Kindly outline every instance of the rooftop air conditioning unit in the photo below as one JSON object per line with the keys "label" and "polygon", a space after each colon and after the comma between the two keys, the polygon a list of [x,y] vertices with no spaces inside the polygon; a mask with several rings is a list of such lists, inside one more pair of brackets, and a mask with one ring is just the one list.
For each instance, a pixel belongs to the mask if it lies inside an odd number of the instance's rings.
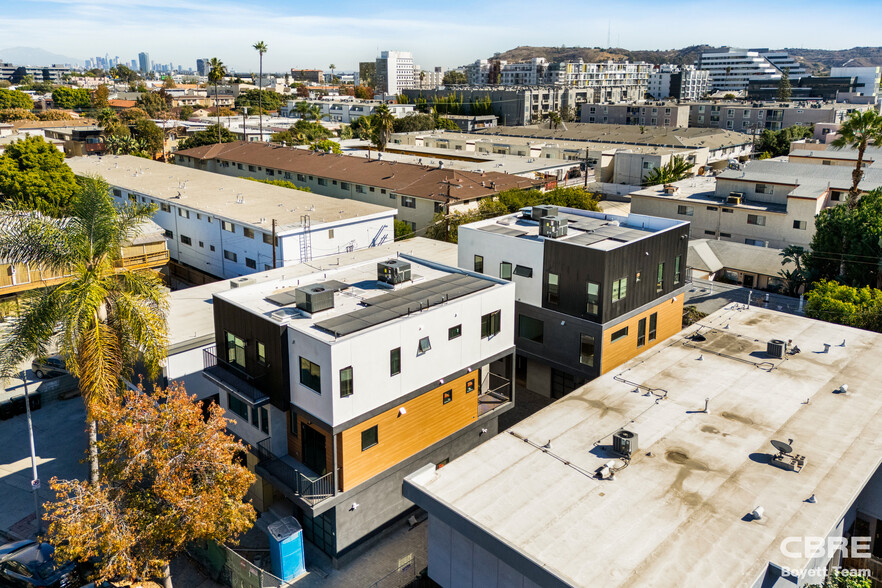
{"label": "rooftop air conditioning unit", "polygon": [[532,220],[538,221],[544,217],[549,216],[558,216],[558,207],[550,205],[534,205],[531,210],[531,216]]}
{"label": "rooftop air conditioning unit", "polygon": [[391,259],[377,264],[377,279],[381,284],[396,285],[411,280],[411,263],[396,259]]}
{"label": "rooftop air conditioning unit", "polygon": [[319,284],[300,287],[295,289],[295,298],[297,308],[311,314],[334,308],[334,290]]}
{"label": "rooftop air conditioning unit", "polygon": [[230,280],[230,288],[236,288],[243,287],[255,284],[256,282],[255,278],[245,277],[241,277]]}
{"label": "rooftop air conditioning unit", "polygon": [[613,434],[613,451],[626,457],[629,457],[638,450],[638,438],[636,433],[623,429]]}
{"label": "rooftop air conditioning unit", "polygon": [[670,184],[665,184],[663,188],[664,195],[665,194],[672,195],[677,193],[679,189],[677,186]]}
{"label": "rooftop air conditioning unit", "polygon": [[545,216],[540,219],[540,235],[549,238],[559,238],[567,235],[568,229],[568,220],[564,218],[554,215],[556,216]]}
{"label": "rooftop air conditioning unit", "polygon": [[735,205],[739,205],[742,203],[744,196],[744,192],[730,192],[725,203]]}

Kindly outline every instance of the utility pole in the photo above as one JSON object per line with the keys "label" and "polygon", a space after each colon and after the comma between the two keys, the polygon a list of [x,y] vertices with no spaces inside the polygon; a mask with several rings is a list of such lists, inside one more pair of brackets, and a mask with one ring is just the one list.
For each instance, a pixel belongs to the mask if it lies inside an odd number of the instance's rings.
{"label": "utility pole", "polygon": [[272,221],[272,264],[274,270],[277,267],[276,250],[276,219],[273,218]]}
{"label": "utility pole", "polygon": [[445,242],[449,242],[449,234],[450,230],[449,223],[449,205],[451,198],[450,192],[451,186],[459,187],[459,185],[445,178],[441,183],[441,184],[446,186],[446,196],[443,208],[443,211],[445,226],[444,238]]}
{"label": "utility pole", "polygon": [[23,369],[21,373],[21,378],[24,384],[25,401],[30,447],[32,470],[32,480],[31,485],[34,497],[35,511],[36,531],[38,535],[42,532],[38,492],[40,486],[40,482],[38,477],[33,429],[26,373]]}
{"label": "utility pole", "polygon": [[588,176],[588,169],[589,150],[587,145],[585,148],[584,168],[583,172],[584,178],[584,182],[583,189],[587,192]]}
{"label": "utility pole", "polygon": [[246,118],[248,110],[248,107],[243,107],[243,139],[246,143],[247,141],[247,120]]}

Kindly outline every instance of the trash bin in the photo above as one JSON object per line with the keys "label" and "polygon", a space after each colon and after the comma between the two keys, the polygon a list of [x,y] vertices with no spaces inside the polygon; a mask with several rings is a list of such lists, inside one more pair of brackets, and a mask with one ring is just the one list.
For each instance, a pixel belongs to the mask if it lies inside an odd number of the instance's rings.
{"label": "trash bin", "polygon": [[11,418],[14,416],[11,399],[6,401],[0,402],[0,420],[6,420]]}
{"label": "trash bin", "polygon": [[22,396],[18,396],[11,399],[12,411],[13,415],[17,415],[22,414],[26,412],[26,407],[25,398],[22,394]]}
{"label": "trash bin", "polygon": [[38,393],[33,393],[29,394],[29,403],[31,411],[40,409],[42,405],[42,400],[41,395],[38,391]]}
{"label": "trash bin", "polygon": [[287,582],[305,573],[305,560],[302,527],[294,517],[289,516],[281,519],[268,526],[272,571],[274,575]]}

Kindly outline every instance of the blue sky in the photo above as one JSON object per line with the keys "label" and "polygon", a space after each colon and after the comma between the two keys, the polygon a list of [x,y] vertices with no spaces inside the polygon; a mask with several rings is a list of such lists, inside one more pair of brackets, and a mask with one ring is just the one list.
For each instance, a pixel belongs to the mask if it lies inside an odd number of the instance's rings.
{"label": "blue sky", "polygon": [[139,51],[148,51],[154,61],[194,66],[197,56],[219,56],[232,70],[257,70],[257,57],[250,45],[262,39],[270,48],[263,61],[268,71],[300,67],[354,69],[359,61],[372,60],[381,49],[410,50],[423,68],[458,66],[519,45],[607,46],[608,27],[612,44],[632,49],[677,48],[700,43],[737,46],[840,48],[882,44],[879,25],[882,15],[880,0],[858,0],[782,2],[744,0],[727,4],[677,0],[624,0],[605,2],[568,0],[467,2],[459,0],[405,3],[344,0],[304,1],[268,0],[206,2],[201,0],[0,0],[0,47],[32,46],[79,59],[109,53],[131,61]]}

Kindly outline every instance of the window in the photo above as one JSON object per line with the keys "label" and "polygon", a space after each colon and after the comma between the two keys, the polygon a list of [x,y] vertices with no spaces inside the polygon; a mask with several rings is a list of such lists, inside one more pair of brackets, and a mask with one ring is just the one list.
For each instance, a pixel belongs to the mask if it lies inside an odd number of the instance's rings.
{"label": "window", "polygon": [[774,189],[773,186],[765,184],[756,184],[755,189],[756,194],[773,194]]}
{"label": "window", "polygon": [[178,208],[178,215],[181,217],[188,219],[190,214],[188,210],[182,208]]}
{"label": "window", "polygon": [[257,359],[258,363],[262,365],[266,365],[266,352],[265,345],[260,341],[256,341]]}
{"label": "window", "polygon": [[707,210],[710,211],[717,211],[718,209],[718,207],[714,206],[707,206]]}
{"label": "window", "polygon": [[235,226],[233,223],[226,221],[222,221],[222,229],[225,231],[235,233]]}
{"label": "window", "polygon": [[121,197],[121,191],[118,189],[113,189],[112,191],[113,195],[117,197]]}
{"label": "window", "polygon": [[164,231],[164,235],[166,238],[173,239],[174,237],[174,235],[172,231],[167,229],[165,230]]}
{"label": "window", "polygon": [[475,388],[475,379],[471,379],[466,382],[466,387],[465,389],[466,393],[474,392]]}
{"label": "window", "polygon": [[794,220],[793,223],[793,228],[796,229],[802,230],[806,230],[807,226],[807,222],[805,221]]}
{"label": "window", "polygon": [[764,247],[766,246],[766,242],[762,240],[752,239],[747,238],[749,239],[745,239],[745,244],[753,246]]}
{"label": "window", "polygon": [[722,208],[722,212],[725,213],[734,213],[734,209],[730,208]]}
{"label": "window", "polygon": [[643,318],[638,321],[637,346],[638,348],[644,346],[646,341],[646,325],[647,319]]}
{"label": "window", "polygon": [[362,185],[356,184],[355,187],[355,192],[358,193],[365,193],[364,186]]}
{"label": "window", "polygon": [[[266,244],[273,244],[273,238],[271,234],[266,234],[265,232],[263,235],[263,242]],[[278,238],[276,237],[275,242],[276,247],[278,244]]]}
{"label": "window", "polygon": [[204,243],[201,241],[199,241],[198,244],[200,248],[204,248]]}
{"label": "window", "polygon": [[260,415],[260,427],[262,432],[268,434],[269,430],[269,418],[267,409],[264,407],[259,407]]}
{"label": "window", "polygon": [[679,284],[681,280],[681,256],[677,256],[675,259],[674,272],[674,284]]}
{"label": "window", "polygon": [[321,381],[320,366],[312,362],[305,358],[300,357],[300,383],[305,386],[321,394]]}
{"label": "window", "polygon": [[[588,281],[586,284],[586,312],[589,314],[595,315],[599,314],[599,292],[600,284]],[[637,275],[639,282],[639,272]]]}
{"label": "window", "polygon": [[208,246],[210,247],[210,251],[213,252],[215,251],[215,246],[213,245]]}
{"label": "window", "polygon": [[443,204],[439,202],[435,202],[434,205],[434,212],[437,213],[442,213],[444,210],[444,206]]}
{"label": "window", "polygon": [[831,200],[834,201],[841,201],[843,196],[844,192],[840,191],[835,191],[831,192]]}
{"label": "window", "polygon": [[664,285],[664,268],[665,264],[663,262],[658,264],[657,275],[657,292],[662,292]]}
{"label": "window", "polygon": [[227,251],[229,250],[224,250],[224,258],[228,260],[233,262],[237,262],[237,254],[233,252]]}
{"label": "window", "polygon": [[228,393],[228,402],[230,410],[247,421],[248,419],[248,404],[242,400],[230,393]]}
{"label": "window", "polygon": [[594,362],[595,348],[595,342],[593,337],[585,334],[580,334],[580,358],[579,360],[582,365],[593,366]]}
{"label": "window", "polygon": [[678,215],[693,216],[694,214],[694,207],[692,206],[678,205]]}
{"label": "window", "polygon": [[419,340],[418,345],[418,349],[417,354],[420,355],[424,354],[431,349],[430,337],[424,337]]}
{"label": "window", "polygon": [[353,368],[350,366],[340,370],[340,397],[345,398],[353,394]]}
{"label": "window", "polygon": [[730,233],[720,232],[720,237],[723,238],[731,238],[732,235]]}
{"label": "window", "polygon": [[401,199],[401,205],[406,208],[416,208],[416,202],[414,197],[402,196]]}
{"label": "window", "polygon": [[249,258],[245,258],[245,264],[248,268],[255,269],[256,269],[256,260]]}
{"label": "window", "polygon": [[259,428],[259,413],[256,407],[252,407],[251,412],[251,425],[255,427],[255,428]]}
{"label": "window", "polygon": [[711,230],[705,230],[704,233],[706,235],[716,236],[716,232]]}
{"label": "window", "polygon": [[189,246],[192,245],[192,241],[191,241],[190,237],[184,235],[180,235],[180,239],[181,243]]}
{"label": "window", "polygon": [[499,333],[501,328],[501,311],[498,310],[482,316],[481,321],[481,338],[486,338],[491,337]]}
{"label": "window", "polygon": [[749,214],[747,218],[747,224],[761,226],[765,226],[765,216],[759,215],[755,215]]}
{"label": "window", "polygon": [[256,166],[252,165],[248,165],[248,171],[253,172],[257,171],[256,170]]}
{"label": "window", "polygon": [[518,337],[524,338],[531,341],[539,343],[543,343],[544,325],[543,321],[535,318],[523,315],[518,315]]}
{"label": "window", "polygon": [[350,184],[346,182],[341,182],[340,184],[340,188],[343,190],[349,190],[350,188]]}
{"label": "window", "polygon": [[245,344],[244,340],[229,332],[225,332],[225,336],[227,357],[227,361],[231,364],[236,365],[242,368],[245,368]]}
{"label": "window", "polygon": [[246,238],[253,239],[254,239],[254,232],[252,229],[243,227],[243,234]]}
{"label": "window", "polygon": [[511,280],[512,278],[512,264],[508,262],[500,262],[499,275],[500,279]]}
{"label": "window", "polygon": [[169,204],[165,203],[161,203],[160,206],[161,211],[166,212],[171,212],[171,208]]}
{"label": "window", "polygon": [[559,304],[559,278],[558,274],[548,272],[546,281],[547,299],[548,304],[555,305]]}
{"label": "window", "polygon": [[533,274],[532,268],[526,266],[516,265],[513,274],[519,276],[524,277],[531,278]]}
{"label": "window", "polygon": [[474,255],[474,271],[478,273],[484,273],[484,260],[483,256],[479,255]]}
{"label": "window", "polygon": [[369,191],[371,192],[375,192],[375,187],[369,187]]}
{"label": "window", "polygon": [[378,425],[374,425],[374,426],[362,431],[361,439],[362,443],[362,452],[378,444]]}
{"label": "window", "polygon": [[612,291],[612,302],[615,302],[625,298],[627,291],[627,278],[622,278],[613,282]]}
{"label": "window", "polygon": [[649,332],[648,339],[650,342],[656,340],[657,336],[657,312],[650,314],[649,321]]}
{"label": "window", "polygon": [[627,326],[612,333],[610,341],[612,343],[627,337],[628,333],[628,328]]}
{"label": "window", "polygon": [[401,351],[400,347],[390,350],[390,376],[394,376],[401,373]]}
{"label": "window", "polygon": [[456,326],[448,328],[448,339],[451,340],[455,339],[461,336],[461,324]]}

